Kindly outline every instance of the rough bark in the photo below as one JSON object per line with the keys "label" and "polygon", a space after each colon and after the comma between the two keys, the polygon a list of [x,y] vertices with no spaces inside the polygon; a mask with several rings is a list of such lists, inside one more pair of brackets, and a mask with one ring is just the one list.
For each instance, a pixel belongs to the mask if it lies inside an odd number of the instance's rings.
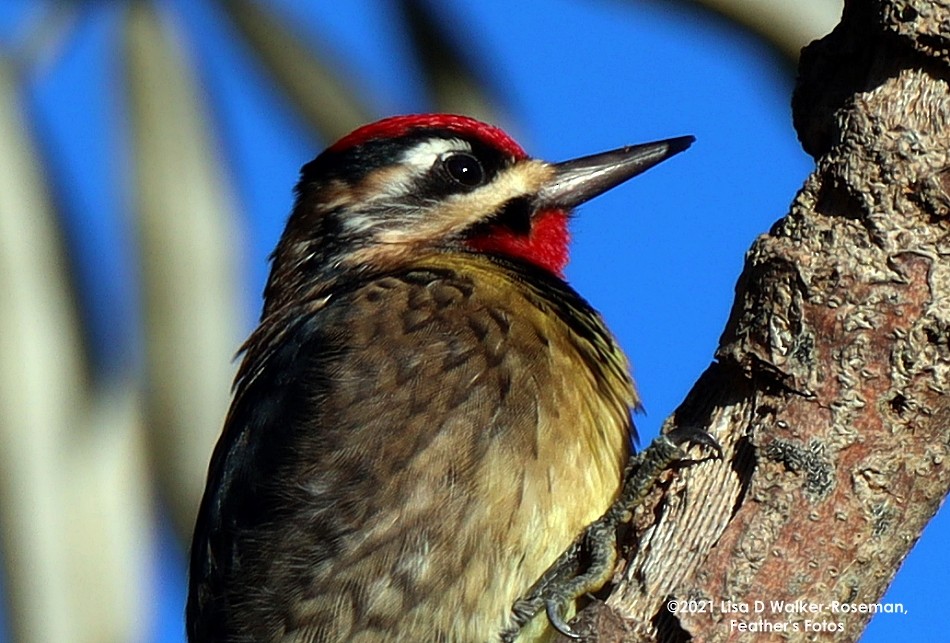
{"label": "rough bark", "polygon": [[[950,1],[852,0],[834,32],[804,49],[793,107],[795,124],[805,150],[816,158],[816,167],[784,217],[750,249],[716,358],[667,425],[705,426],[720,440],[726,458],[676,467],[634,515],[630,549],[609,598],[588,608],[574,625],[600,641],[797,640],[817,638],[805,623],[826,628],[821,640],[857,640],[872,614],[833,610],[832,603],[871,604],[879,601],[900,564],[948,492],[950,452],[950,135]],[[768,603],[761,614],[728,613],[730,605],[755,607],[756,600],[823,604],[823,612],[774,613]],[[732,621],[771,621],[786,629],[773,635],[743,632]],[[666,604],[673,599],[701,611],[670,613]]]}

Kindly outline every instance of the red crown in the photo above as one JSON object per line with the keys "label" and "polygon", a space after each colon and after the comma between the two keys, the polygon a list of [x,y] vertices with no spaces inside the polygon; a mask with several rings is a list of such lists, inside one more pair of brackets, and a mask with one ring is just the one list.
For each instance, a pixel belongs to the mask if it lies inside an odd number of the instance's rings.
{"label": "red crown", "polygon": [[390,117],[362,126],[340,139],[328,149],[333,152],[340,152],[370,140],[398,137],[416,129],[442,129],[475,138],[512,156],[519,159],[528,157],[523,148],[502,130],[494,126],[466,116],[447,114],[413,114]]}

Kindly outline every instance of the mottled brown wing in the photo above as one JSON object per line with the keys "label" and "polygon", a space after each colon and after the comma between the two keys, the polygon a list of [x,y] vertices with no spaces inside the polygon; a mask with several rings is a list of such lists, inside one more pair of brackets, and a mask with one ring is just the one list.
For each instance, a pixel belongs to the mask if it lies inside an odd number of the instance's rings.
{"label": "mottled brown wing", "polygon": [[[582,375],[577,386],[551,377],[575,336],[569,327],[539,328],[553,312],[538,308],[528,289],[513,289],[511,283],[478,286],[462,272],[428,268],[380,278],[339,292],[331,299],[275,321],[280,330],[263,325],[250,340],[235,401],[213,461],[193,543],[188,626],[191,641],[307,640],[321,643],[357,640],[485,641],[503,626],[513,602],[582,527],[605,509],[615,490],[626,449],[630,400],[615,399],[607,439],[610,452],[591,455],[607,460],[602,471],[584,461],[586,449],[603,450],[580,430],[599,407],[560,421],[558,405],[566,399],[597,397],[597,375]],[[574,521],[553,508],[571,493],[607,495],[590,504]],[[611,395],[621,398],[629,381],[624,374]],[[594,314],[579,297],[569,304]],[[552,475],[571,466],[578,470],[553,480]],[[512,316],[511,308],[530,307],[529,314]],[[583,342],[614,344],[599,336]],[[558,462],[562,450],[570,462]]]}

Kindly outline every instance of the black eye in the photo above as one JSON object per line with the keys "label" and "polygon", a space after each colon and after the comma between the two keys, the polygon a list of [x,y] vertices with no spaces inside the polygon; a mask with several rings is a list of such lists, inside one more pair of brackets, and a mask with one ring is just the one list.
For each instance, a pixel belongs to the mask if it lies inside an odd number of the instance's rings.
{"label": "black eye", "polygon": [[451,178],[458,183],[467,187],[475,187],[482,184],[485,178],[484,171],[480,162],[473,156],[469,154],[458,153],[447,157],[443,161],[443,166]]}

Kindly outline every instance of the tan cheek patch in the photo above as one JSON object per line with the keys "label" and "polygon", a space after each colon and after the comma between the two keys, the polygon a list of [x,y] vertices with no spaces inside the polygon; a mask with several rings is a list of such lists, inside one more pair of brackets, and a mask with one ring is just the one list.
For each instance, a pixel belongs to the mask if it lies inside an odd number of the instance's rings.
{"label": "tan cheek patch", "polygon": [[345,228],[352,232],[379,235],[373,230],[381,222],[377,211],[385,208],[388,201],[394,204],[392,207],[394,211],[398,211],[397,205],[404,200],[413,178],[406,168],[399,166],[386,166],[370,172],[358,183],[345,189],[347,202],[342,222]]}
{"label": "tan cheek patch", "polygon": [[333,180],[320,187],[316,193],[316,199],[320,204],[320,210],[324,211],[328,211],[339,208],[348,209],[355,203],[355,196],[351,187],[347,184],[338,180]]}
{"label": "tan cheek patch", "polygon": [[398,197],[405,194],[413,178],[412,174],[404,166],[393,165],[380,168],[371,172],[351,190],[357,201],[363,202],[379,200],[389,197]]}

